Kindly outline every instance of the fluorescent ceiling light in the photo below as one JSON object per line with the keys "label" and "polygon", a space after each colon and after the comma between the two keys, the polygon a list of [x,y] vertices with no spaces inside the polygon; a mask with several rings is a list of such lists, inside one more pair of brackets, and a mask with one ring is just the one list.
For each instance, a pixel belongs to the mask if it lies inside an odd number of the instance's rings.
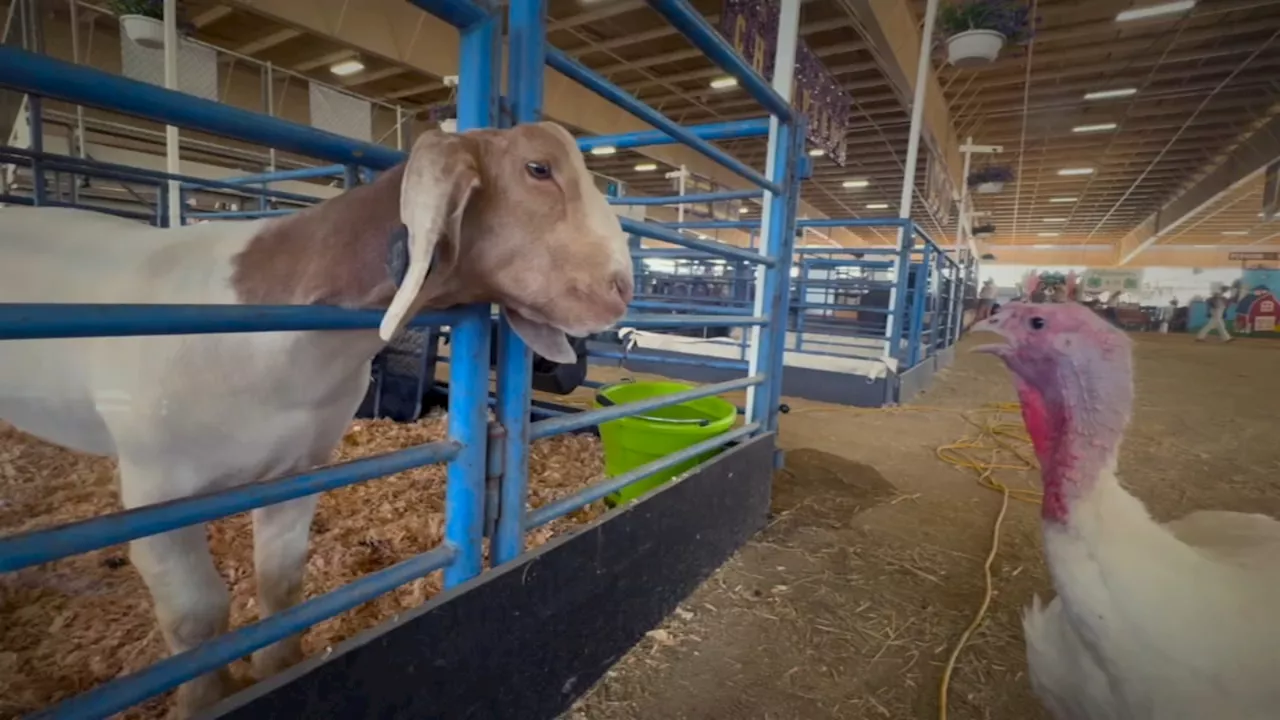
{"label": "fluorescent ceiling light", "polygon": [[1049,249],[1055,247],[1054,245],[1050,244],[1035,244],[1032,248],[1039,249]]}
{"label": "fluorescent ceiling light", "polygon": [[1246,230],[1236,230],[1234,231],[1223,231],[1221,235],[1236,236],[1245,236],[1250,233]]}
{"label": "fluorescent ceiling light", "polygon": [[634,166],[634,170],[640,172],[648,172],[657,170],[657,163],[641,163]]}
{"label": "fluorescent ceiling light", "polygon": [[1083,133],[1102,132],[1114,130],[1118,127],[1116,123],[1100,123],[1096,124],[1090,124],[1073,127],[1072,132],[1077,133]]}
{"label": "fluorescent ceiling light", "polygon": [[1042,232],[1037,234],[1038,237],[1059,237],[1061,233],[1051,232]]}
{"label": "fluorescent ceiling light", "polygon": [[873,210],[879,210],[888,209],[889,205],[886,203],[874,203],[866,205],[866,209]]}
{"label": "fluorescent ceiling light", "polygon": [[1093,168],[1065,168],[1060,170],[1056,173],[1060,176],[1071,176],[1088,175],[1093,174],[1094,170]]}
{"label": "fluorescent ceiling light", "polygon": [[738,86],[739,82],[737,78],[732,76],[721,76],[710,81],[710,87],[717,89],[726,89]]}
{"label": "fluorescent ceiling light", "polygon": [[750,208],[746,206],[741,206],[738,210],[739,215],[740,214],[745,214],[749,212]]}
{"label": "fluorescent ceiling light", "polygon": [[1078,198],[1074,197],[1057,197],[1048,199],[1050,203],[1072,203],[1076,202]]}
{"label": "fluorescent ceiling light", "polygon": [[813,148],[808,151],[808,155],[812,157],[820,157],[825,155],[825,151],[820,148]]}
{"label": "fluorescent ceiling light", "polygon": [[339,76],[349,76],[363,71],[365,68],[364,64],[358,59],[353,58],[337,62],[331,65],[329,69],[332,74]]}
{"label": "fluorescent ceiling light", "polygon": [[1187,12],[1196,6],[1196,0],[1178,0],[1173,2],[1168,2],[1122,11],[1116,17],[1116,22],[1128,22]]}
{"label": "fluorescent ceiling light", "polygon": [[862,180],[847,180],[842,182],[842,187],[847,188],[864,188],[869,185],[869,181],[864,179]]}
{"label": "fluorescent ceiling light", "polygon": [[1119,98],[1133,96],[1138,92],[1136,88],[1119,88],[1115,89],[1089,92],[1084,95],[1084,100],[1098,100]]}
{"label": "fluorescent ceiling light", "polygon": [[1042,221],[1046,223],[1061,223],[1066,222],[1066,218],[1056,217],[1051,218],[1043,218]]}
{"label": "fluorescent ceiling light", "polygon": [[617,148],[613,146],[599,146],[591,148],[590,152],[591,154],[597,156],[606,156],[616,154]]}
{"label": "fluorescent ceiling light", "polygon": [[1190,247],[1204,249],[1211,249],[1215,247],[1214,245],[1194,245]]}

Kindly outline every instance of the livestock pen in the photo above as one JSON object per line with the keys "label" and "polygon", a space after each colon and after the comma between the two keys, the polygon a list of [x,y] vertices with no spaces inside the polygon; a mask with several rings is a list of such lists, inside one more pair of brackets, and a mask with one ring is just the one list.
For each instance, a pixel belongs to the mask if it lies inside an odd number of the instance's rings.
{"label": "livestock pen", "polygon": [[[191,649],[43,708],[39,716],[106,717],[438,571],[443,592],[417,607],[401,603],[384,623],[327,647],[299,665],[239,693],[213,710],[222,717],[308,716],[458,717],[478,712],[491,717],[551,717],[564,708],[765,521],[773,465],[786,315],[803,121],[782,98],[788,88],[772,88],[744,63],[687,3],[672,0],[650,4],[745,87],[770,113],[770,162],[765,174],[748,167],[704,139],[705,129],[680,127],[545,43],[544,6],[535,0],[510,4],[506,103],[516,123],[540,117],[543,68],[547,64],[658,128],[658,133],[593,139],[617,144],[684,142],[757,186],[765,209],[759,252],[689,238],[665,228],[624,219],[625,231],[763,267],[752,315],[681,316],[677,324],[752,327],[747,376],[635,404],[530,421],[531,353],[503,317],[498,322],[496,392],[490,399],[488,367],[483,362],[453,363],[446,418],[406,435],[409,447],[378,456],[361,449],[370,426],[352,428],[341,464],[241,487],[32,530],[0,539],[0,572],[17,573],[164,532],[437,463],[445,468],[430,484],[443,488],[443,514],[423,508],[424,535],[440,543],[343,585]],[[0,85],[16,91],[260,144],[340,166],[347,183],[402,162],[402,153],[5,46],[0,49]],[[556,496],[536,498],[529,479],[534,443],[655,408],[740,389],[749,390],[745,421],[723,434],[619,476]],[[77,305],[0,305],[0,339],[8,343],[37,339],[377,328],[382,313],[317,306],[251,306]],[[465,0],[421,0],[415,4],[459,28],[462,54],[458,125],[462,129],[498,125],[499,16]],[[531,535],[628,484],[707,451],[733,446],[660,492],[594,519],[574,532],[526,553]],[[53,156],[38,149],[6,156],[29,162],[36,180],[33,197],[6,199],[43,206],[57,203],[39,191],[49,170],[85,175],[113,173],[171,194],[198,180],[169,173],[105,167]],[[413,327],[448,326],[454,358],[489,356],[491,315],[488,305],[419,314]],[[671,316],[636,314],[624,321],[633,328],[669,327]],[[174,198],[167,197],[143,221],[172,226]],[[251,193],[304,206],[315,199],[255,187]],[[290,212],[287,208],[262,207],[238,212],[260,216]],[[426,600],[431,586],[416,585],[411,600]],[[244,184],[198,181],[231,192]],[[353,491],[345,500],[358,505],[373,498]],[[310,589],[331,589],[332,576]],[[746,131],[760,136],[760,122]]]}
{"label": "livestock pen", "polygon": [[[900,247],[797,248],[794,277],[789,280],[790,301],[784,345],[783,395],[870,407],[905,402],[930,385],[934,374],[951,363],[961,330],[963,300],[974,259],[967,251],[943,248],[913,220],[831,219],[797,221],[797,228],[883,228],[900,231]],[[604,364],[624,362],[629,369],[704,382],[722,381],[743,367],[745,335],[715,337],[700,327],[694,334],[661,328],[634,334],[636,348],[624,348],[602,340],[592,341],[590,354]],[[733,289],[722,298],[651,296],[654,310],[666,309],[674,315],[693,312],[739,314],[755,289],[721,270],[712,275],[676,274],[691,288],[696,283]],[[709,257],[690,250],[642,250],[638,256],[676,263],[709,263]],[[682,228],[747,228],[748,223],[735,220],[670,224]]]}

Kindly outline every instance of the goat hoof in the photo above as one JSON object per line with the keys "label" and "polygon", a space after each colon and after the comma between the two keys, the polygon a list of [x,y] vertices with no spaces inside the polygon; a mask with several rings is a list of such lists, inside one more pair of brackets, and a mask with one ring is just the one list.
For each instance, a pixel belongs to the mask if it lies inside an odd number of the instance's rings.
{"label": "goat hoof", "polygon": [[255,680],[261,681],[274,675],[296,664],[302,660],[301,644],[297,641],[284,640],[275,645],[264,648],[254,653],[252,657],[252,674]]}
{"label": "goat hoof", "polygon": [[220,701],[232,691],[232,682],[230,673],[224,668],[191,681],[179,687],[177,691],[174,704],[167,715],[167,720],[186,720]]}

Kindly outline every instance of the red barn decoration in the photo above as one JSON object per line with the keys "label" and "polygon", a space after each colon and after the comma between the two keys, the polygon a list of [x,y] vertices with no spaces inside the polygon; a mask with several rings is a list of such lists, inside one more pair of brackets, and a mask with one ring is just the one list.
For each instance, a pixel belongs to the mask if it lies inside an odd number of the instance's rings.
{"label": "red barn decoration", "polygon": [[1256,287],[1238,302],[1234,322],[1236,333],[1249,335],[1280,332],[1280,305],[1275,296],[1266,287]]}

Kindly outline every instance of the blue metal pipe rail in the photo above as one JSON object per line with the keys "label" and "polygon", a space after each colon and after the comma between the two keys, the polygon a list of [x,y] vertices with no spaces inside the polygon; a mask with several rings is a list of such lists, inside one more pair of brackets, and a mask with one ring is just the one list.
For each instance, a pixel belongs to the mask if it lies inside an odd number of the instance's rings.
{"label": "blue metal pipe rail", "polygon": [[[641,131],[614,135],[591,136],[577,139],[579,149],[586,152],[596,148],[607,147],[622,149],[677,144],[678,140],[661,131]],[[697,137],[706,140],[719,140],[758,137],[767,137],[770,123],[766,117],[748,120],[721,122],[686,127],[685,130]]]}
{"label": "blue metal pipe rail", "polygon": [[[618,324],[637,328],[760,327],[759,342],[750,348],[750,361],[713,359],[708,362],[740,371],[752,367],[747,377],[627,405],[530,421],[531,353],[503,317],[498,318],[497,393],[490,401],[488,369],[481,363],[454,364],[449,383],[448,440],[263,482],[122,512],[0,540],[0,571],[12,570],[356,483],[424,464],[446,463],[445,538],[439,547],[163,661],[46,709],[43,716],[106,717],[438,569],[451,589],[480,575],[486,517],[492,517],[492,565],[507,563],[522,554],[526,532],[677,463],[758,434],[776,431],[798,195],[804,136],[803,119],[711,29],[686,0],[653,0],[653,5],[759,100],[776,122],[767,118],[686,128],[679,125],[546,44],[545,0],[514,0],[508,5],[508,98],[515,123],[539,120],[542,111],[544,67],[557,69],[654,126],[657,130],[584,139],[580,145],[627,147],[683,143],[763,189],[684,196],[682,202],[759,198],[774,211],[758,251],[690,238],[670,228],[620,219],[623,231],[689,248],[686,252],[764,267],[763,311],[686,302],[679,308],[639,303],[653,312],[629,315]],[[28,152],[39,179],[44,171],[105,172],[157,185],[157,206],[164,206],[168,181],[262,198],[261,208],[188,214],[205,218],[271,217],[293,211],[266,207],[265,197],[310,206],[317,198],[266,189],[268,182],[341,173],[349,186],[367,170],[387,170],[404,160],[404,153],[7,47],[0,47],[0,87],[113,111],[287,151],[336,165],[212,181]],[[755,404],[740,427],[536,510],[526,511],[529,443],[534,439],[585,428],[654,409],[735,390],[754,392]],[[379,326],[383,313],[317,306],[0,304],[0,340],[256,332],[372,329]],[[461,35],[458,116],[461,129],[490,126],[499,120],[500,16],[470,0],[408,0],[457,27]],[[492,317],[487,304],[420,314],[409,323],[415,327],[449,325],[453,355],[488,358]],[[772,134],[776,151],[769,178],[713,145],[710,141]],[[492,463],[502,465],[496,494],[485,489]],[[32,204],[54,204],[37,191]],[[492,401],[496,420],[489,422],[486,409]]]}
{"label": "blue metal pipe rail", "polygon": [[[614,85],[604,78],[557,49],[549,47],[545,50],[548,65],[614,104],[626,110],[645,122],[658,128],[679,141],[754,184],[775,194],[783,194],[782,188],[739,160],[694,134]],[[725,47],[732,51],[724,40],[719,40]],[[683,0],[676,3],[688,6]],[[758,81],[758,75],[751,73]],[[697,13],[690,8],[690,12]]]}
{"label": "blue metal pipe rail", "polygon": [[719,202],[743,199],[756,199],[761,197],[762,193],[757,190],[736,191],[690,194],[674,196],[656,196],[652,197],[636,196],[627,196],[609,199],[610,205],[635,206],[655,206]]}
{"label": "blue metal pipe rail", "polygon": [[402,161],[402,154],[393,149],[363,142],[175,91],[7,46],[0,46],[0,85],[14,91],[127,114],[190,129],[258,144],[334,163],[358,164],[377,169],[388,169]]}

